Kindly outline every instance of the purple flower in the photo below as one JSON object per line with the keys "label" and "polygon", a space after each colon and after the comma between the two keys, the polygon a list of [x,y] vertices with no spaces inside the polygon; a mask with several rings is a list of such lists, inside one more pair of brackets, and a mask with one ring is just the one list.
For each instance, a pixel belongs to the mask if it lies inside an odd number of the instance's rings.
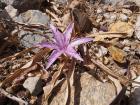
{"label": "purple flower", "polygon": [[74,47],[81,44],[94,40],[91,38],[79,38],[72,41],[71,40],[71,36],[74,25],[74,23],[70,23],[72,24],[69,24],[65,31],[62,33],[54,26],[51,24],[50,27],[52,30],[54,36],[52,37],[54,37],[54,41],[50,42],[44,42],[37,44],[37,46],[42,47],[44,47],[52,49],[53,51],[49,57],[48,63],[46,68],[48,69],[55,61],[59,56],[63,54],[68,56],[76,58],[78,60],[83,61],[83,60],[79,54],[75,51]]}

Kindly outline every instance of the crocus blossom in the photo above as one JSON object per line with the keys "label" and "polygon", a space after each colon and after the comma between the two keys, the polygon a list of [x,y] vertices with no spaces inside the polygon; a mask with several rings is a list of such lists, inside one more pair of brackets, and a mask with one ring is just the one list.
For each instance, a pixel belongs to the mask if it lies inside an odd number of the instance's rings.
{"label": "crocus blossom", "polygon": [[53,50],[51,54],[48,59],[48,63],[46,69],[47,69],[54,63],[57,58],[63,54],[67,56],[73,57],[77,59],[78,60],[83,61],[83,60],[79,54],[78,54],[74,48],[76,46],[87,42],[92,41],[92,38],[78,38],[74,40],[71,41],[71,37],[73,28],[74,27],[74,23],[70,23],[72,24],[69,24],[65,31],[62,33],[57,29],[59,28],[57,28],[51,24],[50,23],[50,27],[52,30],[54,41],[50,42],[44,42],[37,44],[37,46],[42,47],[44,47],[49,48]]}

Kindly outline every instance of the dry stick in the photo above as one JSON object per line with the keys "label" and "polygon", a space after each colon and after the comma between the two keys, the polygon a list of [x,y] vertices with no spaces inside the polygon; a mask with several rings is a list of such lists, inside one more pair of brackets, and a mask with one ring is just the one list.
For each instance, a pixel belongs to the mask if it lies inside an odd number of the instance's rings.
{"label": "dry stick", "polygon": [[132,83],[140,84],[140,82],[135,81],[132,79],[130,80],[125,77],[113,72],[112,70],[107,67],[101,62],[98,60],[91,59],[91,61],[105,72],[115,78],[119,80],[120,80],[120,81],[123,85],[127,86],[131,83],[134,82]]}
{"label": "dry stick", "polygon": [[101,35],[104,37],[107,36],[109,37],[111,34],[113,36],[114,34],[114,37],[121,37],[127,35],[127,33],[114,32],[102,32],[100,33],[88,34],[87,33],[87,37],[95,37]]}
{"label": "dry stick", "polygon": [[10,94],[4,90],[5,89],[0,88],[0,93],[1,93],[7,97],[15,101],[16,101],[21,105],[28,105],[28,102],[25,101],[20,98],[17,97],[11,94]]}
{"label": "dry stick", "polygon": [[65,105],[68,105],[68,100],[70,99],[71,93],[71,92],[70,79],[66,73],[65,73],[67,84],[67,90],[66,94],[67,94],[65,98],[66,98],[65,101],[66,99]]}
{"label": "dry stick", "polygon": [[98,60],[91,59],[91,61],[105,72],[115,78],[119,80],[120,80],[121,83],[125,85],[129,85],[127,84],[131,81],[130,80],[123,76],[118,75],[120,74],[115,73],[107,67],[101,62]]}
{"label": "dry stick", "polygon": [[58,17],[53,13],[47,9],[46,8],[46,13],[50,14],[55,20],[56,18],[56,20],[60,26],[61,24],[61,23]]}

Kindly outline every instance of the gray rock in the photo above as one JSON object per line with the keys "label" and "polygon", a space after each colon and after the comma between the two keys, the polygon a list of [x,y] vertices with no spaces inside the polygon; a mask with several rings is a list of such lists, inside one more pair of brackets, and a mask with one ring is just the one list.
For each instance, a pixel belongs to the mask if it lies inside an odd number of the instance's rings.
{"label": "gray rock", "polygon": [[29,92],[33,95],[37,96],[39,93],[43,91],[42,82],[40,78],[41,77],[28,77],[25,81],[24,80],[23,87],[27,89],[28,91],[29,89]]}
{"label": "gray rock", "polygon": [[140,39],[140,14],[139,16],[138,14],[136,23],[135,28],[135,34],[139,41]]}
{"label": "gray rock", "polygon": [[[47,26],[49,22],[49,17],[45,14],[37,10],[28,10],[28,11],[19,15],[18,17],[14,18],[14,20],[21,23],[27,24],[31,25],[29,24],[37,24]],[[33,33],[34,32],[22,30],[18,33],[18,36],[20,41],[20,45],[26,48],[32,47],[34,44],[42,42],[44,39],[45,41],[45,37],[41,35]],[[36,32],[43,34],[44,32],[44,31],[37,29]]]}
{"label": "gray rock", "polygon": [[12,18],[16,17],[18,13],[17,10],[18,9],[16,9],[11,5],[9,5],[5,7],[5,9],[11,18]]}
{"label": "gray rock", "polygon": [[107,22],[112,23],[116,21],[117,17],[118,16],[114,13],[104,13],[103,15],[107,21]]}
{"label": "gray rock", "polygon": [[101,57],[107,54],[108,51],[107,48],[106,48],[102,46],[100,46],[100,47],[97,54],[96,55],[96,56]]}
{"label": "gray rock", "polygon": [[18,36],[20,41],[20,45],[23,47],[28,48],[32,47],[36,44],[46,40],[47,39],[43,36],[36,34],[33,33],[29,31],[25,31],[23,30],[19,32]]}
{"label": "gray rock", "polygon": [[65,5],[67,4],[67,0],[54,0],[54,1],[56,4]]}
{"label": "gray rock", "polygon": [[120,14],[120,17],[119,15],[120,20],[126,22],[124,21],[128,21],[128,16],[127,16],[124,14]]}
{"label": "gray rock", "polygon": [[44,13],[43,13],[38,10],[28,10],[28,11],[21,14],[13,20],[15,20],[15,21],[28,24],[38,24],[47,25],[49,21],[49,17]]}
{"label": "gray rock", "polygon": [[[116,96],[115,87],[113,84],[109,83],[103,83],[97,80],[91,75],[87,73],[83,73],[83,74],[80,75],[82,76],[76,76],[76,80],[75,78],[73,87],[71,87],[71,97],[70,104],[68,105],[109,105],[113,100]],[[66,90],[67,90],[66,87],[66,81],[61,87],[61,88],[58,93],[57,91],[55,95],[52,99],[51,103],[48,105],[64,105],[65,101],[66,97],[65,99],[67,93]],[[58,89],[60,88],[58,85]]]}

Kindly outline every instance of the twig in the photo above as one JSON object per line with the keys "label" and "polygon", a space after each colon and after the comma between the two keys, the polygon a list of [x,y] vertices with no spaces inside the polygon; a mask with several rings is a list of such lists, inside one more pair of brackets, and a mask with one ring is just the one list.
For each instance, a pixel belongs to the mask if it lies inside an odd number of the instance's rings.
{"label": "twig", "polygon": [[47,9],[46,8],[46,13],[50,14],[55,20],[56,18],[56,20],[60,26],[61,24],[61,23],[58,17],[53,13]]}
{"label": "twig", "polygon": [[132,83],[140,84],[140,82],[135,81],[132,79],[130,79],[130,80],[125,77],[113,72],[112,70],[107,67],[101,62],[98,60],[91,59],[92,62],[104,71],[104,72],[117,79],[125,86],[127,86],[131,83],[134,82]]}
{"label": "twig", "polygon": [[4,90],[5,89],[0,88],[0,92],[7,97],[15,101],[16,101],[21,105],[28,105],[28,102],[25,101],[20,98],[17,97],[11,94],[10,94]]}
{"label": "twig", "polygon": [[115,36],[119,35],[117,36],[127,35],[127,33],[122,33],[124,32],[120,33],[122,32],[103,32],[99,33],[89,34],[87,34],[87,37],[93,37],[101,35],[117,35]]}
{"label": "twig", "polygon": [[120,74],[115,73],[110,69],[103,64],[103,63],[98,60],[91,59],[92,62],[104,71],[104,72],[117,79],[120,80],[121,83],[125,85],[128,85],[129,81],[130,80],[126,78],[126,77],[118,75]]}

